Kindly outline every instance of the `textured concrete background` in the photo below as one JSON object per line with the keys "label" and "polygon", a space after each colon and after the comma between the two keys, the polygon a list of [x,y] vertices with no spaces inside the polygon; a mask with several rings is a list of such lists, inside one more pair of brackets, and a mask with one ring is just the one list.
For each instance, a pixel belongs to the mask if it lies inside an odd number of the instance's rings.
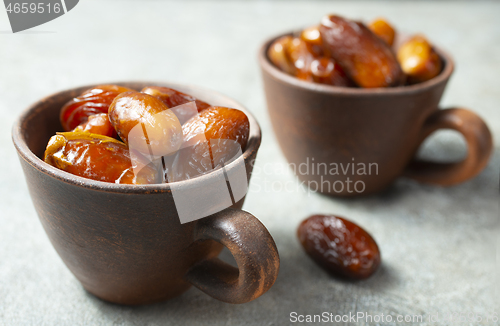
{"label": "textured concrete background", "polygon": [[[11,34],[5,10],[0,9],[0,148],[2,155],[0,162],[0,324],[79,325],[155,325],[287,325],[291,311],[301,314],[365,312],[374,314],[428,315],[439,313],[441,321],[444,313],[500,313],[498,295],[494,297],[495,279],[495,240],[499,235],[498,192],[500,157],[500,39],[499,2],[432,3],[368,2],[216,2],[110,1],[84,0],[73,10],[59,19],[23,33]],[[225,93],[243,103],[255,114],[263,130],[263,142],[258,158],[259,173],[255,173],[245,209],[260,218],[274,236],[281,255],[281,269],[277,282],[267,294],[250,303],[238,306],[221,303],[194,289],[171,301],[143,307],[122,307],[103,302],[85,292],[54,251],[39,222],[32,205],[10,135],[12,124],[22,109],[41,97],[59,90],[90,83],[139,79],[193,83]],[[473,180],[452,188],[427,186],[401,179],[383,194],[363,199],[343,200],[298,191],[276,191],[281,183],[297,181],[288,173],[266,173],[263,168],[269,163],[278,168],[285,164],[270,127],[256,57],[257,48],[263,39],[279,32],[316,23],[323,15],[331,12],[367,20],[384,15],[402,31],[423,32],[434,42],[453,54],[458,66],[442,101],[443,106],[458,105],[472,108],[488,122],[497,144],[493,159],[483,173]],[[345,216],[365,227],[378,241],[383,257],[383,267],[369,280],[352,283],[331,278],[304,254],[295,237],[296,228],[301,220],[313,213],[334,213]],[[458,159],[466,152],[461,137],[451,132],[440,132],[427,143],[421,155],[438,159]]]}

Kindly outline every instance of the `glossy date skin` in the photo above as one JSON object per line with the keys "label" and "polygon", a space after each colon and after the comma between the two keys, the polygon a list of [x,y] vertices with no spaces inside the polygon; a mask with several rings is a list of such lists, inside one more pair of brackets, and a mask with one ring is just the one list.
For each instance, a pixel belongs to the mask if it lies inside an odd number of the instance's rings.
{"label": "glossy date skin", "polygon": [[268,57],[273,64],[281,70],[289,74],[294,75],[296,74],[296,69],[294,64],[289,56],[289,49],[291,48],[291,44],[293,40],[293,36],[284,36],[272,43],[267,52]]}
{"label": "glossy date skin", "polygon": [[249,121],[246,115],[242,111],[235,109],[223,107],[212,107],[201,112],[199,115],[192,118],[182,126],[183,134],[183,147],[176,155],[166,172],[166,178],[169,182],[180,181],[193,178],[200,175],[205,174],[215,169],[221,168],[245,150],[249,135]]}
{"label": "glossy date skin", "polygon": [[347,76],[339,64],[332,59],[327,57],[320,57],[312,62],[310,66],[310,71],[312,78],[314,82],[336,86],[351,87],[355,86]]}
{"label": "glossy date skin", "polygon": [[[442,60],[434,49],[424,37],[418,35],[400,47],[400,41],[396,42],[397,33],[393,26],[384,18],[378,18],[366,26],[362,23],[353,21],[334,15],[330,15],[323,18],[320,25],[307,28],[297,33],[278,38],[270,45],[267,54],[268,58],[277,68],[299,79],[312,82],[343,87],[351,87],[374,88],[404,86],[424,82],[437,76],[442,71]],[[396,44],[400,48],[396,52]]]}
{"label": "glossy date skin", "polygon": [[342,218],[331,215],[313,215],[301,223],[297,233],[299,240],[306,252],[316,263],[329,272],[335,275],[351,279],[365,279],[372,275],[377,269],[381,262],[380,252],[378,246],[373,238],[364,230],[354,223]]}
{"label": "glossy date skin", "polygon": [[389,87],[402,85],[404,81],[404,75],[389,45],[374,34],[362,23],[351,21],[335,15],[331,15],[323,18],[319,28],[325,47],[327,47],[335,61],[340,64],[345,72],[358,86],[366,88]]}
{"label": "glossy date skin", "polygon": [[392,46],[393,45],[396,33],[395,30],[385,19],[380,18],[375,20],[368,25],[368,28],[376,35],[390,46]]}
{"label": "glossy date skin", "polygon": [[210,104],[209,104],[194,97],[171,88],[156,86],[145,87],[145,88],[140,91],[143,93],[148,94],[158,98],[169,108],[172,108],[190,102],[195,102],[199,113],[200,112],[210,107]]}
{"label": "glossy date skin", "polygon": [[[47,163],[70,173],[98,181],[129,184],[145,184],[166,182],[166,171],[177,172],[181,180],[192,178],[222,166],[242,153],[248,140],[249,122],[245,114],[238,110],[228,108],[214,107],[189,95],[169,88],[152,86],[144,88],[143,93],[111,85],[101,85],[85,92],[78,98],[71,101],[65,106],[65,110],[77,102],[81,104],[86,101],[101,110],[105,107],[105,113],[86,111],[89,115],[85,117],[84,121],[70,132],[58,133],[49,140],[44,158]],[[190,112],[185,118],[185,137],[183,137],[183,127],[177,116],[182,115],[183,109]],[[175,166],[181,169],[165,169],[165,162],[170,163],[181,156],[182,160]],[[113,97],[105,90],[124,91]],[[178,151],[184,142],[185,147],[182,151]],[[109,105],[104,102],[114,98]],[[173,108],[169,108],[165,103],[169,103]],[[198,159],[206,156],[206,161]],[[107,99],[103,94],[110,95]],[[123,141],[117,140],[118,135]]]}
{"label": "glossy date skin", "polygon": [[64,133],[59,133],[50,139],[45,152],[44,161],[49,164],[60,169],[75,175],[98,181],[125,184],[151,184],[161,182],[159,175],[156,170],[149,166],[144,167],[137,175],[134,174],[133,165],[128,148],[125,144],[113,138],[101,135],[93,134],[86,132],[66,132]]}
{"label": "glossy date skin", "polygon": [[[122,140],[129,145],[133,143],[135,149],[144,154],[148,154],[151,152],[158,156],[168,155],[178,150],[182,143],[182,127],[176,115],[158,98],[147,94],[133,91],[123,93],[117,96],[109,107],[109,119],[112,125]],[[132,135],[135,139],[129,139],[130,133],[135,126],[138,126]]]}
{"label": "glossy date skin", "polygon": [[288,48],[288,55],[291,61],[295,68],[296,73],[295,76],[300,79],[308,81],[313,81],[313,80],[310,68],[311,68],[311,63],[319,56],[312,52],[310,46],[302,39],[298,37],[294,37]]}
{"label": "glossy date skin", "polygon": [[310,52],[313,56],[318,57],[325,56],[329,56],[329,54],[323,46],[323,42],[319,30],[319,26],[313,26],[303,30],[300,34],[300,38],[305,42]]}
{"label": "glossy date skin", "polygon": [[268,51],[268,55],[271,61],[282,70],[302,80],[336,86],[354,86],[342,69],[332,58],[322,56],[324,52],[321,47],[320,42],[319,31],[317,27],[313,27],[303,31],[300,37],[284,36],[273,43]]}
{"label": "glossy date skin", "polygon": [[125,87],[114,85],[99,85],[83,92],[81,95],[73,99],[64,105],[60,113],[60,121],[65,131],[69,131],[74,129],[78,126],[87,121],[89,116],[101,113],[108,113],[109,106],[117,95],[124,92],[131,91],[131,89]]}
{"label": "glossy date skin", "polygon": [[440,73],[442,69],[442,63],[439,56],[424,36],[416,35],[403,44],[398,50],[397,55],[398,60],[403,70],[408,77],[408,83],[413,84],[420,83],[432,79]]}
{"label": "glossy date skin", "polygon": [[204,136],[205,140],[218,139],[229,139],[238,142],[244,152],[249,136],[249,121],[244,112],[236,109],[224,107],[211,107],[190,120],[183,125],[184,142],[190,145],[194,145],[198,143],[200,139],[199,136]]}
{"label": "glossy date skin", "polygon": [[116,131],[110,122],[107,113],[100,113],[93,115],[89,116],[87,121],[76,127],[73,131],[78,132],[87,132],[106,136],[116,138],[117,134]]}

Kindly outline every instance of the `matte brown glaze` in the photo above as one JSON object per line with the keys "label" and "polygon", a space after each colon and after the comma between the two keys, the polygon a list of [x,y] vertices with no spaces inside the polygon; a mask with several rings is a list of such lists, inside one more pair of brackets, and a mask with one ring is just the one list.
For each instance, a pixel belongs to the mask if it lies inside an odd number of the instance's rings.
{"label": "matte brown glaze", "polygon": [[[91,86],[86,86],[54,94],[36,103],[25,111],[13,128],[13,140],[18,152],[32,199],[43,226],[54,247],[66,265],[88,291],[102,299],[121,304],[144,304],[172,298],[184,292],[193,284],[211,296],[228,303],[243,303],[254,299],[266,292],[275,281],[279,267],[279,257],[274,241],[265,227],[252,215],[241,210],[244,198],[230,208],[206,218],[185,224],[180,224],[169,184],[143,185],[123,185],[96,181],[76,176],[55,168],[43,162],[42,158],[48,139],[57,131],[62,129],[58,118],[60,109],[64,103]],[[175,88],[215,105],[221,105],[242,109],[250,120],[250,133],[247,147],[243,154],[249,179],[261,139],[261,133],[257,122],[240,104],[222,95],[196,87],[152,82],[117,83],[138,90],[150,85],[157,85]],[[216,258],[224,245],[230,249],[238,264],[239,271]],[[212,173],[191,180],[183,181],[188,188],[211,179]],[[226,168],[230,170],[235,165],[229,164]]]}
{"label": "matte brown glaze", "polygon": [[[300,180],[314,187],[324,182],[323,190],[318,186],[319,191],[331,195],[352,196],[376,193],[390,185],[397,177],[404,175],[422,182],[446,186],[460,183],[477,175],[487,164],[493,147],[491,134],[484,121],[473,112],[463,109],[438,110],[438,105],[446,85],[454,69],[453,60],[445,52],[438,50],[444,64],[443,70],[437,77],[419,84],[402,87],[366,89],[338,87],[305,82],[286,74],[271,64],[266,55],[269,45],[281,35],[265,42],[259,52],[259,61],[262,72],[269,114],[279,144],[288,161],[298,167],[302,164],[321,163],[325,164],[336,163],[345,167],[350,163],[378,164],[378,175],[373,164],[372,175],[360,175],[356,172],[337,175],[325,174],[323,166],[320,174],[297,174]],[[414,157],[421,143],[432,132],[441,128],[455,129],[464,135],[468,145],[468,157],[462,162],[445,164],[417,161]],[[336,192],[330,185],[339,180],[345,185],[348,178],[353,182],[362,181],[366,187],[362,193],[344,191]]]}

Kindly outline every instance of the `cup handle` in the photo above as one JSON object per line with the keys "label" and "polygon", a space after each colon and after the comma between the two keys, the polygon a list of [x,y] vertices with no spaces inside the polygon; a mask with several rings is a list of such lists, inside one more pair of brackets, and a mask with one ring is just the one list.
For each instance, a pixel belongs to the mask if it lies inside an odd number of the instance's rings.
{"label": "cup handle", "polygon": [[269,290],[277,278],[279,267],[279,255],[274,241],[268,231],[260,221],[250,213],[240,210],[229,208],[213,215],[202,219],[198,221],[195,230],[195,241],[214,240],[222,244],[228,248],[236,260],[238,269],[217,258],[206,259],[197,263],[188,270],[185,279],[199,289],[214,298],[227,303],[244,303],[255,299]]}
{"label": "cup handle", "polygon": [[428,117],[422,129],[419,144],[421,144],[430,134],[439,129],[452,129],[461,133],[464,137],[466,141],[468,149],[468,153],[466,158],[460,162],[446,163],[439,163],[416,159],[413,159],[407,167],[403,175],[420,182],[434,184],[444,186],[451,186],[465,181],[475,176],[481,172],[487,164],[493,148],[493,142],[491,132],[483,120],[473,112],[462,108],[448,108],[450,109],[438,110]]}

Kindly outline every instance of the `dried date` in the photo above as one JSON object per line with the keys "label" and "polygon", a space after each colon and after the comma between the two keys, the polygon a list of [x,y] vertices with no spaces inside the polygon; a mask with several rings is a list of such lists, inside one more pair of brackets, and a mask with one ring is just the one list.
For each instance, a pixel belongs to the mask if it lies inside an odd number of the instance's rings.
{"label": "dried date", "polygon": [[110,122],[107,113],[101,113],[89,116],[87,121],[76,127],[73,131],[78,132],[87,132],[106,136],[110,137],[115,138],[117,135],[116,131]]}
{"label": "dried date", "polygon": [[305,42],[308,47],[309,51],[316,57],[324,56],[328,56],[323,46],[323,42],[319,30],[319,26],[313,26],[303,30],[300,34],[300,38]]}
{"label": "dried date", "polygon": [[354,86],[341,67],[332,59],[327,57],[323,57],[313,61],[311,64],[310,69],[312,77],[315,82],[325,84],[337,86],[352,87]]}
{"label": "dried date", "polygon": [[338,16],[332,15],[323,18],[319,29],[324,43],[334,60],[341,65],[347,75],[359,86],[367,88],[398,86],[404,82],[404,75],[400,67],[396,58],[388,44],[371,32],[366,26],[361,23],[348,20]]}
{"label": "dried date", "polygon": [[423,82],[432,79],[440,73],[442,69],[442,63],[440,57],[432,47],[425,37],[418,35],[413,37],[402,45],[398,50],[397,55],[398,60],[404,72],[408,77],[408,83],[413,84]]}
{"label": "dried date", "polygon": [[307,254],[319,265],[332,274],[353,279],[363,279],[368,277],[376,271],[380,264],[381,258],[379,249],[374,239],[364,230],[354,223],[342,218],[331,215],[313,215],[301,223],[298,229],[298,237]]}
{"label": "dried date", "polygon": [[60,169],[75,175],[99,181],[123,184],[149,184],[161,182],[161,174],[157,170],[150,166],[146,165],[141,169],[139,173],[135,174],[133,164],[138,163],[132,161],[127,146],[123,143],[113,138],[101,135],[93,134],[86,132],[63,132],[51,137],[47,146],[44,157],[44,161],[49,164]]}
{"label": "dried date", "polygon": [[[195,102],[198,112],[200,112],[210,107],[210,104],[207,103],[198,99],[193,96],[186,94],[171,88],[155,86],[151,86],[145,88],[140,91],[143,93],[148,94],[158,98],[169,108],[173,108],[189,102]],[[182,112],[177,111],[176,113],[180,121],[181,120],[187,120],[190,113],[188,112]]]}
{"label": "dried date", "polygon": [[60,120],[64,130],[69,131],[74,129],[78,126],[87,121],[89,116],[101,113],[108,113],[109,106],[117,95],[124,92],[131,91],[131,89],[125,87],[114,85],[100,85],[85,91],[79,96],[66,103],[62,108],[60,114]]}
{"label": "dried date", "polygon": [[[182,127],[176,115],[158,98],[147,94],[132,91],[123,93],[117,96],[109,107],[109,120],[122,140],[127,144],[133,143],[134,149],[144,154],[153,154],[156,156],[168,155],[175,152],[180,148],[182,141]],[[129,139],[132,129],[137,126],[132,135],[135,139]]]}
{"label": "dried date", "polygon": [[390,46],[392,46],[395,38],[396,33],[394,29],[385,19],[380,18],[375,20],[368,25],[368,28],[376,35]]}
{"label": "dried date", "polygon": [[201,112],[199,115],[192,118],[182,126],[183,132],[183,147],[176,155],[174,160],[166,171],[166,179],[170,182],[190,179],[222,167],[233,159],[240,153],[244,151],[249,137],[249,121],[246,115],[242,111],[235,109],[223,107],[212,107]]}
{"label": "dried date", "polygon": [[281,70],[291,75],[295,75],[296,69],[289,56],[289,48],[291,47],[291,43],[293,39],[292,36],[283,36],[273,42],[269,48],[267,53],[268,57],[273,64]]}

